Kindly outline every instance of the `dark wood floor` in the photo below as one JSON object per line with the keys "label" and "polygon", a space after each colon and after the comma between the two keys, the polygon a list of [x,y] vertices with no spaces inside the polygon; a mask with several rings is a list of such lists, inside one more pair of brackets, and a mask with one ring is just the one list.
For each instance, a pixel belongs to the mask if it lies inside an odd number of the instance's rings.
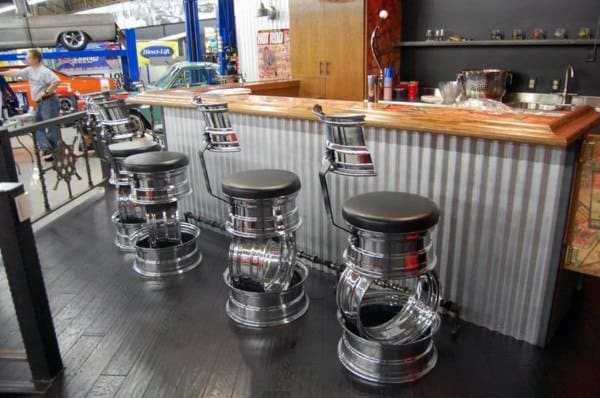
{"label": "dark wood floor", "polygon": [[[203,264],[183,277],[160,282],[145,281],[131,271],[131,256],[122,254],[112,245],[113,231],[108,218],[113,206],[111,197],[91,200],[39,231],[36,236],[56,328],[65,365],[64,374],[46,395],[54,397],[299,397],[600,397],[600,313],[598,280],[587,280],[582,297],[576,302],[551,345],[544,350],[466,323],[457,339],[450,338],[448,321],[436,337],[439,359],[437,367],[422,380],[409,385],[390,387],[369,387],[351,378],[338,363],[335,350],[341,331],[335,320],[334,275],[311,272],[307,288],[311,301],[310,310],[304,317],[290,325],[258,331],[239,328],[229,321],[224,311],[227,294],[221,275],[226,263],[228,239],[205,229],[202,234]],[[0,277],[0,349],[22,347],[3,272]],[[26,365],[0,361],[0,379],[29,378]]]}

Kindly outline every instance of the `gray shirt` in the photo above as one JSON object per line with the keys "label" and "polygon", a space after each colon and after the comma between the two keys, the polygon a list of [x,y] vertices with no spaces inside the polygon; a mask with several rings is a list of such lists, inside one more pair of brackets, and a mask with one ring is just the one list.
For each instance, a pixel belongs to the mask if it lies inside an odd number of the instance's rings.
{"label": "gray shirt", "polygon": [[32,98],[37,102],[43,94],[44,90],[52,83],[60,80],[53,71],[41,64],[39,67],[33,67],[29,66],[17,72],[17,76],[29,81]]}

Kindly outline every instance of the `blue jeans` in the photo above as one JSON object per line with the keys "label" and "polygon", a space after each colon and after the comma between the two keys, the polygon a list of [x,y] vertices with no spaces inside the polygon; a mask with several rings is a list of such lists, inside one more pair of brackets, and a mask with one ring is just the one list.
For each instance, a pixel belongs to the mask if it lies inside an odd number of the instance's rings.
{"label": "blue jeans", "polygon": [[[39,151],[55,150],[57,147],[60,134],[59,125],[55,125],[44,129],[36,130],[36,139]],[[53,95],[37,104],[37,108],[35,117],[35,121],[38,122],[58,117],[60,114],[60,102],[57,95]]]}

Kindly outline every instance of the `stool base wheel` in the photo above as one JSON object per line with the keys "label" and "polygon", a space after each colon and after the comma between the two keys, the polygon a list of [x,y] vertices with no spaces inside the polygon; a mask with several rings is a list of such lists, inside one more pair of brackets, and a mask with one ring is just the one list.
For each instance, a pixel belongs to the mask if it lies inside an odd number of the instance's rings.
{"label": "stool base wheel", "polygon": [[228,268],[223,274],[225,282],[230,289],[230,295],[226,304],[226,312],[233,321],[243,326],[257,328],[276,326],[291,323],[305,314],[309,307],[309,299],[304,291],[303,286],[308,274],[308,267],[298,262],[295,267],[292,283],[288,289],[280,292],[269,292],[244,290],[233,285]]}
{"label": "stool base wheel", "polygon": [[435,325],[431,328],[430,333],[420,339],[404,344],[397,345],[380,343],[380,342],[368,340],[359,336],[349,329],[342,315],[338,311],[338,320],[343,329],[343,334],[338,344],[338,358],[342,364],[350,373],[366,382],[380,384],[395,384],[412,382],[421,378],[434,368],[437,362],[437,352],[432,339],[440,324],[439,315]]}
{"label": "stool base wheel", "polygon": [[117,211],[111,216],[111,220],[116,230],[116,235],[114,243],[118,248],[124,251],[131,252],[135,252],[135,246],[131,239],[132,236],[146,225],[145,221],[141,222],[132,222],[128,223],[121,221],[121,218]]}
{"label": "stool base wheel", "polygon": [[202,255],[198,247],[198,241],[200,233],[199,228],[191,224],[181,222],[180,227],[182,239],[181,243],[176,245],[154,248],[148,247],[148,227],[141,228],[132,238],[135,246],[136,257],[133,266],[134,271],[143,276],[149,278],[160,278],[185,273],[197,267],[202,262]]}

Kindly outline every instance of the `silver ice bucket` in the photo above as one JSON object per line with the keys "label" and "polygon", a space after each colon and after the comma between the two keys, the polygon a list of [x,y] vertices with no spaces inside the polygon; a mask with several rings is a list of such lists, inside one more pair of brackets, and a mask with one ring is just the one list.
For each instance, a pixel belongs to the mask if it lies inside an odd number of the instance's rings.
{"label": "silver ice bucket", "polygon": [[476,70],[466,70],[462,71],[458,74],[458,78],[463,88],[464,95],[468,98],[480,98],[491,99],[501,101],[506,92],[506,88],[508,84],[512,83],[512,74],[510,71],[497,69],[480,69]]}

